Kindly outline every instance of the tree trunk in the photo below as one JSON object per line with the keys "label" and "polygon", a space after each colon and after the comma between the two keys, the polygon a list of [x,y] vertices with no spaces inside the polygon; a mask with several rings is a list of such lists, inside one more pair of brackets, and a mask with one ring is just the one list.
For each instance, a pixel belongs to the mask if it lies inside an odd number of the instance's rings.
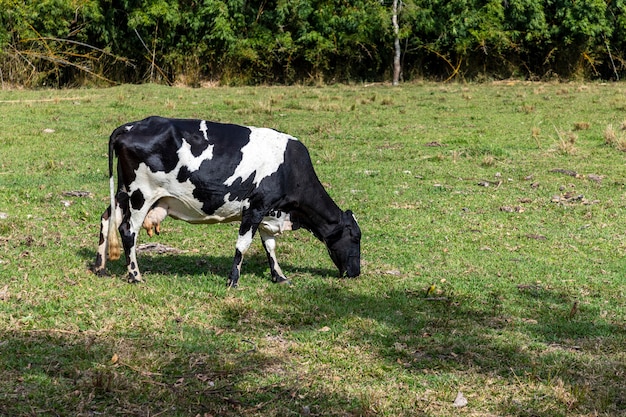
{"label": "tree trunk", "polygon": [[401,72],[401,52],[399,34],[398,13],[401,6],[401,0],[393,0],[392,11],[392,21],[395,38],[394,41],[394,49],[393,72],[393,78],[392,85],[398,85],[400,80]]}

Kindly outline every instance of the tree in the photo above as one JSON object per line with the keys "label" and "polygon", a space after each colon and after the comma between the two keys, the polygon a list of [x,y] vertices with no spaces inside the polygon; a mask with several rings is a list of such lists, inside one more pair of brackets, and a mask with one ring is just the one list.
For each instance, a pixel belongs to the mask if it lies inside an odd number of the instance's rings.
{"label": "tree", "polygon": [[400,80],[401,72],[401,53],[399,33],[398,15],[402,4],[401,0],[393,0],[392,9],[392,21],[394,33],[394,47],[393,70],[393,78],[392,85],[398,85]]}

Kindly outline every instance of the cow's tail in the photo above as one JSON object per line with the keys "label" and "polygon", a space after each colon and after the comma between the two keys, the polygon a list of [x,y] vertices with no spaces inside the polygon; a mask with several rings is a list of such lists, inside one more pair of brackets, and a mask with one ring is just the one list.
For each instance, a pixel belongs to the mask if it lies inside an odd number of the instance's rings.
{"label": "cow's tail", "polygon": [[115,197],[116,193],[113,169],[114,169],[114,160],[115,154],[114,145],[118,132],[117,130],[112,133],[109,142],[109,150],[108,154],[109,168],[110,202],[110,212],[108,232],[108,258],[111,260],[116,260],[120,258],[121,252],[120,243],[117,231],[117,217],[118,211]]}

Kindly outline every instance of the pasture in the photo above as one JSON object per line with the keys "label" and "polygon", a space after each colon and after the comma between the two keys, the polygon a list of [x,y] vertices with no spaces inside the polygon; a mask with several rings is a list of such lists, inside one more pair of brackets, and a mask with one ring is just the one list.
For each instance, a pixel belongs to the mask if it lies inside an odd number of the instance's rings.
{"label": "pasture", "polygon": [[[0,91],[0,415],[13,416],[454,416],[611,416],[626,415],[626,84],[541,84],[512,82],[487,84],[411,84],[394,87],[379,85],[183,89],[152,85],[76,90]],[[127,285],[123,261],[108,263],[109,277],[97,277],[89,271],[98,243],[99,217],[108,204],[107,142],[110,132],[120,124],[155,114],[171,117],[190,117],[275,128],[296,136],[308,146],[319,178],[341,208],[354,210],[362,230],[362,276],[340,280],[323,244],[303,229],[285,234],[278,241],[278,258],[293,286],[273,285],[258,235],[245,258],[238,290],[226,289],[238,225],[190,225],[167,218],[160,235],[150,238],[142,231],[138,244],[148,244],[137,258],[146,283]]]}

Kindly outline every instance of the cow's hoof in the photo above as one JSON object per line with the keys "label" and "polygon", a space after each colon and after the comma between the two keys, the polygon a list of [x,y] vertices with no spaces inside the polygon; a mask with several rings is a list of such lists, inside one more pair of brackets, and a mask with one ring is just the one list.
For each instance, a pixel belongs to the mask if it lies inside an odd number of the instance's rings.
{"label": "cow's hoof", "polygon": [[101,277],[110,277],[110,275],[105,268],[99,268],[99,269],[92,267],[91,270],[96,276]]}
{"label": "cow's hoof", "polygon": [[281,284],[290,286],[291,285],[291,281],[285,277],[277,277],[273,279],[273,282],[277,284]]}
{"label": "cow's hoof", "polygon": [[127,282],[131,284],[135,284],[142,283],[143,281],[143,280],[140,276],[138,277],[131,275],[129,275],[127,281]]}
{"label": "cow's hoof", "polygon": [[227,287],[230,288],[236,289],[238,286],[238,282],[229,280],[227,282]]}

